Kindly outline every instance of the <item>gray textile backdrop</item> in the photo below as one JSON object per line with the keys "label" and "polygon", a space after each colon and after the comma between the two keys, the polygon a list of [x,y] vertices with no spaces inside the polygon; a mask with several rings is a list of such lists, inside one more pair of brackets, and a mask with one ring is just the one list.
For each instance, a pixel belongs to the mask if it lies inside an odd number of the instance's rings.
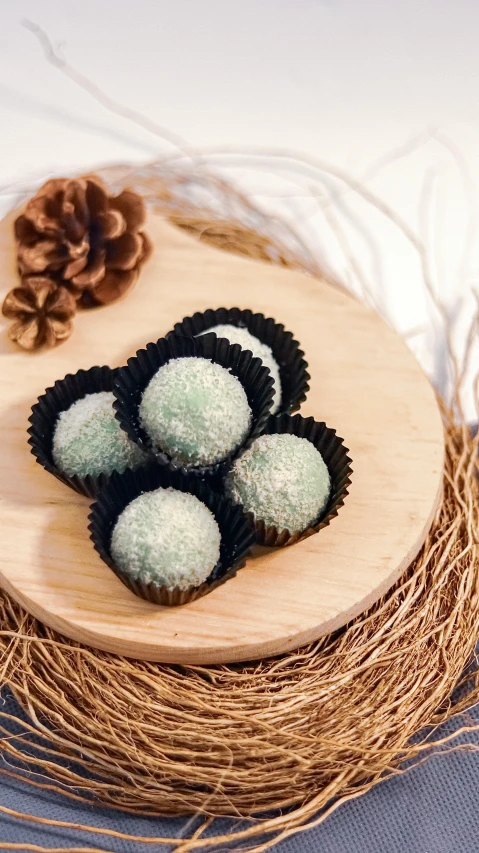
{"label": "gray textile backdrop", "polygon": [[[421,766],[381,784],[364,796],[339,808],[322,826],[297,835],[277,846],[278,853],[464,853],[479,853],[479,752],[467,751],[432,758]],[[0,805],[26,813],[65,821],[74,822],[145,836],[180,835],[184,821],[136,818],[119,813],[80,806],[58,796],[37,790],[0,776]],[[36,826],[0,814],[0,841],[20,844],[36,844],[44,848],[94,847],[118,853],[161,853],[158,845],[143,845],[78,831]],[[11,697],[4,696],[3,711],[22,715]],[[479,749],[479,734],[467,738]],[[226,827],[225,822],[218,821],[215,829],[222,832]],[[479,708],[469,717],[479,724]]]}

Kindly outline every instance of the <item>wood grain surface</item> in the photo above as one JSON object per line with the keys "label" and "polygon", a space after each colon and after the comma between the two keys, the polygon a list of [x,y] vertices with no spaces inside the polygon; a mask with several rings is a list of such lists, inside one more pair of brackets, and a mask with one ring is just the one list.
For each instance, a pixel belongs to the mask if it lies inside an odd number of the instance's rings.
{"label": "wood grain surface", "polygon": [[[443,460],[443,429],[433,390],[403,341],[368,308],[322,282],[299,273],[238,257],[201,244],[153,215],[147,227],[157,246],[134,291],[123,301],[110,307],[78,314],[72,339],[54,350],[29,355],[8,342],[2,317],[0,332],[0,415],[1,433],[0,484],[0,582],[27,610],[68,637],[126,656],[169,662],[210,663],[253,659],[293,649],[347,623],[389,589],[413,559],[424,540],[440,496]],[[178,319],[199,309],[236,306],[258,310],[285,324],[300,341],[310,365],[311,391],[301,411],[335,427],[351,451],[354,474],[347,502],[328,528],[290,548],[265,551],[249,561],[236,577],[207,596],[183,608],[163,608],[141,601],[126,589],[95,553],[87,532],[88,499],[78,496],[46,473],[29,453],[26,429],[31,406],[46,387],[69,372],[96,364],[120,365],[142,345],[165,334]],[[1,296],[16,282],[10,217],[0,225]]]}

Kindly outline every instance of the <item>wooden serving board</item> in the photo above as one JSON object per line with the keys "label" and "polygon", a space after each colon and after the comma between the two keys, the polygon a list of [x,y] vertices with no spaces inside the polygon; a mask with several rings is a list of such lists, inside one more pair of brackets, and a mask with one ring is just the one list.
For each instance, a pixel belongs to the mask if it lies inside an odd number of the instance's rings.
{"label": "wooden serving board", "polygon": [[[147,226],[157,248],[134,290],[125,300],[107,308],[78,314],[72,338],[55,350],[27,355],[8,341],[3,318],[0,333],[0,412],[1,434],[0,485],[0,583],[27,610],[64,635],[102,649],[131,657],[177,663],[206,663],[240,661],[286,652],[344,625],[385,593],[410,563],[422,545],[440,497],[444,449],[442,423],[432,388],[402,340],[368,308],[320,281],[296,272],[235,256],[197,242],[154,215]],[[69,372],[99,364],[120,365],[139,348],[169,331],[175,322],[197,310],[222,306],[255,309],[284,323],[300,341],[310,365],[311,391],[301,411],[336,428],[351,451],[354,471],[350,493],[337,518],[325,530],[289,548],[263,551],[238,572],[236,577],[202,599],[181,608],[163,608],[142,601],[126,589],[95,553],[87,532],[89,501],[63,486],[36,464],[27,444],[27,422],[31,406],[46,387]],[[1,296],[16,283],[11,217],[0,225]]]}

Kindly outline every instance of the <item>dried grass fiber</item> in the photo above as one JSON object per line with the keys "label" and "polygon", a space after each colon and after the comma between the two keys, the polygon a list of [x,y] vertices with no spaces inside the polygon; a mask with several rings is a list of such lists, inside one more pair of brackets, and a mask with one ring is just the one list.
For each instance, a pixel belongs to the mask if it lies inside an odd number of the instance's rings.
{"label": "dried grass fiber", "polygon": [[[31,719],[26,729],[43,736],[35,756],[28,759],[32,784],[59,789],[74,799],[152,815],[204,815],[204,819],[180,838],[140,839],[105,830],[97,831],[105,845],[107,835],[169,846],[180,853],[206,848],[262,850],[283,838],[320,821],[345,800],[357,797],[409,760],[419,760],[434,744],[443,749],[448,742],[435,729],[455,713],[464,711],[479,699],[479,680],[473,667],[464,677],[465,667],[472,661],[479,627],[477,438],[444,407],[446,451],[443,498],[428,537],[416,561],[386,597],[344,629],[294,653],[250,664],[182,667],[129,660],[69,642],[28,615],[3,592],[0,601],[1,682],[11,688]],[[237,211],[250,204],[232,189],[231,217],[223,217],[185,201],[181,178],[158,173],[137,175],[135,183],[153,206],[181,228],[219,247],[266,261],[302,267],[302,255],[271,234],[246,226]],[[14,774],[21,774],[30,738],[9,738],[7,714],[0,712],[1,749]],[[256,817],[253,822],[240,822],[229,834],[211,837],[209,817],[213,816]],[[462,689],[450,697],[461,681]]]}

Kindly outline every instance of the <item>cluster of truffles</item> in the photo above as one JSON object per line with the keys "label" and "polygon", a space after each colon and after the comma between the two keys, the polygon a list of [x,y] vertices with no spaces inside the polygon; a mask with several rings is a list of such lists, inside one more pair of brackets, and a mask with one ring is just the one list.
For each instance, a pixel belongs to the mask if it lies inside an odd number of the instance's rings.
{"label": "cluster of truffles", "polygon": [[[148,444],[124,423],[118,389],[89,392],[58,413],[51,437],[51,456],[57,471],[68,478],[96,477],[167,464],[205,481],[206,485],[240,508],[254,523],[295,535],[315,525],[326,508],[331,490],[331,473],[312,439],[295,434],[287,413],[281,416],[281,426],[275,431],[276,420],[269,423],[268,434],[254,433],[255,416],[251,389],[239,370],[233,372],[211,358],[190,355],[166,359],[144,384],[136,404],[136,426],[148,438]],[[118,573],[144,585],[169,590],[197,590],[218,570],[224,532],[210,508],[190,491],[167,486],[137,493],[118,512],[110,531],[109,554]],[[216,324],[196,335],[211,333],[249,351],[262,362],[263,382],[273,383],[273,397],[268,389],[267,404],[270,415],[282,410],[283,392],[280,367],[270,346],[244,328],[230,324]],[[113,406],[116,398],[120,401],[118,414]]]}

